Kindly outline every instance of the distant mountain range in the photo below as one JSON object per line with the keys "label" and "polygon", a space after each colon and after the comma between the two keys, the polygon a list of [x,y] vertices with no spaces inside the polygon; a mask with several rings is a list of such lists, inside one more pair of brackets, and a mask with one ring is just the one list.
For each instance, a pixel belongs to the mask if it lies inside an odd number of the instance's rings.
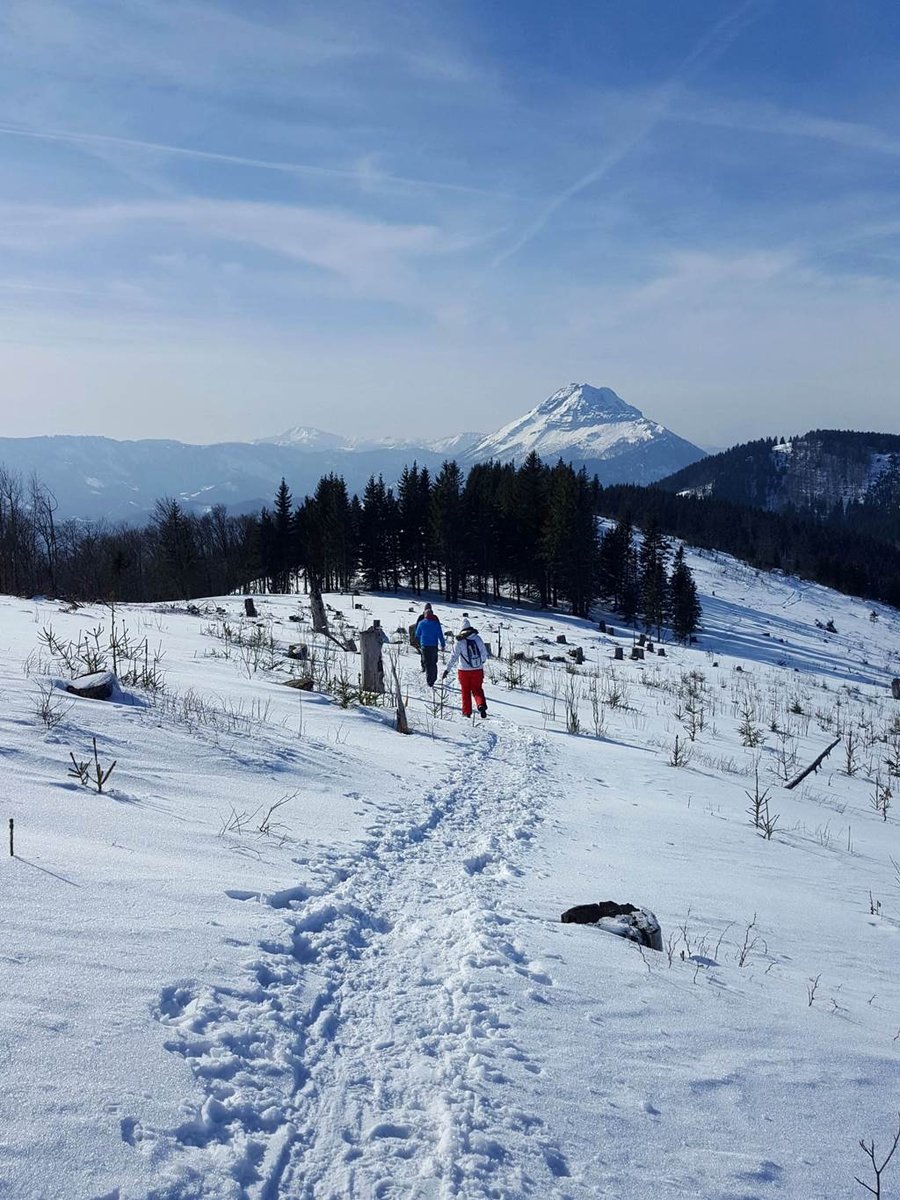
{"label": "distant mountain range", "polygon": [[740,445],[689,465],[658,483],[663,489],[680,494],[719,499],[775,512],[794,512],[855,527],[872,535],[900,542],[900,435],[832,430],[817,430],[785,440],[763,439]]}
{"label": "distant mountain range", "polygon": [[435,471],[446,458],[455,458],[464,468],[490,459],[521,462],[532,450],[551,463],[559,458],[599,475],[602,483],[651,483],[703,457],[705,452],[644,415],[609,389],[574,383],[562,388],[523,416],[491,434],[466,433],[434,441],[353,441],[304,425],[258,441],[192,445],[170,440],[119,441],[102,437],[59,436],[32,438],[0,438],[0,464],[25,476],[34,474],[56,494],[60,517],[143,521],[159,497],[177,497],[191,511],[203,511],[222,503],[232,512],[253,511],[270,502],[283,476],[297,499],[312,491],[321,476],[331,471],[343,475],[350,491],[360,491],[371,474],[381,474],[391,485],[412,460]]}

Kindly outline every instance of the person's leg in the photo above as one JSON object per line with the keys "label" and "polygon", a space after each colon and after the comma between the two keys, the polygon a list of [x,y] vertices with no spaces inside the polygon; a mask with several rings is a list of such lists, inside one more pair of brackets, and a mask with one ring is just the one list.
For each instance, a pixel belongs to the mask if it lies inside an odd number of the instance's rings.
{"label": "person's leg", "polygon": [[483,669],[478,669],[480,670],[467,672],[472,678],[470,686],[472,698],[481,715],[484,716],[486,711],[486,702],[483,690],[483,685],[484,673]]}
{"label": "person's leg", "polygon": [[438,656],[438,650],[437,646],[425,646],[422,652],[425,663],[426,671],[426,681],[428,686],[433,686],[437,678]]}
{"label": "person's leg", "polygon": [[472,705],[471,684],[470,677],[474,672],[467,670],[458,670],[458,677],[461,693],[462,714],[466,717],[471,716],[472,710]]}

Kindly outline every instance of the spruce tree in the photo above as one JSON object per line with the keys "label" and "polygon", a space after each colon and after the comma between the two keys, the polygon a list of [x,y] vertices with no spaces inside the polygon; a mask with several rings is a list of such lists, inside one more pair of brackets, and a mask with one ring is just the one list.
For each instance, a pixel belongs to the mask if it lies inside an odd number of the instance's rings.
{"label": "spruce tree", "polygon": [[680,545],[674,557],[673,568],[669,583],[670,605],[670,618],[673,635],[679,642],[686,643],[698,627],[702,613],[693,576],[684,558],[684,547]]}
{"label": "spruce tree", "polygon": [[644,531],[639,556],[639,610],[642,621],[647,631],[659,638],[665,623],[668,607],[668,590],[669,586],[667,574],[668,545],[657,522],[653,519]]}
{"label": "spruce tree", "polygon": [[445,461],[435,480],[431,496],[431,528],[439,571],[443,566],[444,595],[448,602],[457,602],[464,583],[465,560],[463,550],[464,542],[462,490],[462,474],[456,461]]}

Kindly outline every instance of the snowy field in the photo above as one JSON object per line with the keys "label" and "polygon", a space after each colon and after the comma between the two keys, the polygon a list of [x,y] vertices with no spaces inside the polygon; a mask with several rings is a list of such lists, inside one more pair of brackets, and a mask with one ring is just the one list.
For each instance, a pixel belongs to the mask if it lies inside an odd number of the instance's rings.
{"label": "snowy field", "polygon": [[[888,1149],[900,1106],[900,785],[887,764],[900,753],[900,709],[888,685],[900,672],[900,614],[783,578],[759,575],[729,560],[691,556],[706,617],[698,646],[630,662],[631,635],[554,614],[434,603],[450,629],[465,610],[499,656],[489,666],[487,722],[463,721],[455,688],[431,701],[415,653],[394,634],[413,736],[395,733],[392,707],[361,707],[352,697],[360,659],[310,635],[305,597],[257,598],[260,622],[246,621],[239,597],[202,602],[200,615],[175,605],[67,610],[53,600],[0,599],[0,758],[4,774],[2,825],[15,818],[15,855],[0,866],[0,1194],[7,1200],[226,1200],[492,1197],[754,1200],[843,1200],[866,1193],[852,1176],[875,1182],[857,1139]],[[108,647],[113,625],[121,654],[147,673],[158,650],[165,688],[155,693],[128,684],[118,704],[69,698],[49,683],[80,638]],[[648,906],[661,920],[662,954],[558,918],[571,905],[608,899]],[[393,634],[419,610],[409,597],[327,596],[334,627],[356,632],[375,616]],[[282,686],[307,667],[284,656],[299,641],[311,646],[318,691]],[[69,773],[73,759],[93,765],[92,736],[102,770],[116,762],[101,794]],[[783,784],[840,736],[820,771],[791,792]],[[747,816],[757,781],[769,838]],[[884,1173],[884,1197],[900,1195],[900,1160]]]}

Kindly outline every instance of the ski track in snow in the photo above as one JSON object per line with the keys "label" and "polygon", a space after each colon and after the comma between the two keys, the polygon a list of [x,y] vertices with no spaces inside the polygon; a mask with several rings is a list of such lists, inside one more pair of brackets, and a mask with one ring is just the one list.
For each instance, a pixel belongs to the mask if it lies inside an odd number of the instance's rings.
{"label": "ski track in snow", "polygon": [[371,842],[331,870],[331,881],[313,896],[306,888],[258,898],[235,892],[235,899],[256,899],[286,909],[284,941],[260,943],[245,988],[218,987],[196,993],[187,985],[164,989],[157,1016],[170,1033],[167,1048],[187,1058],[207,1098],[179,1127],[162,1133],[123,1121],[122,1136],[150,1156],[168,1179],[148,1200],[316,1198],[372,1197],[563,1196],[569,1171],[564,1153],[538,1114],[519,1110],[498,1098],[517,1073],[542,1071],[515,1043],[510,985],[536,1001],[554,982],[508,935],[502,909],[504,882],[514,877],[542,818],[545,738],[505,725],[501,733],[478,726],[462,762],[420,800],[410,797],[370,830]]}

